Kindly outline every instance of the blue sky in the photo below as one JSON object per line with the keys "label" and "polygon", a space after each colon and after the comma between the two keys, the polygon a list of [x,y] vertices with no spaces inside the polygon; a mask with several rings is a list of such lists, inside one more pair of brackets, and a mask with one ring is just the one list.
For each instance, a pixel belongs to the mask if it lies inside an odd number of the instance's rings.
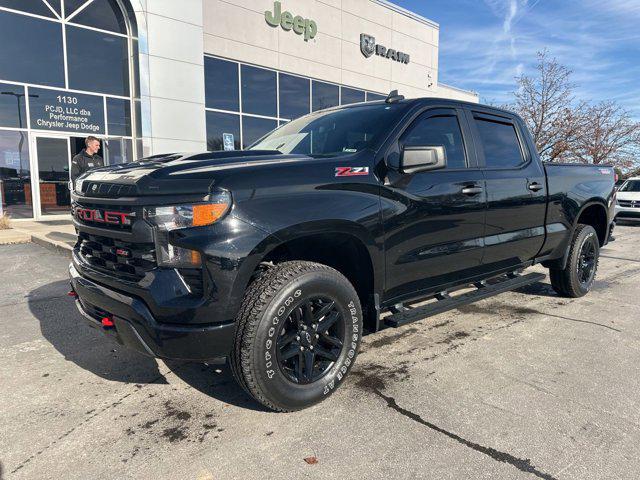
{"label": "blue sky", "polygon": [[640,121],[640,0],[394,0],[396,4],[422,15],[440,24],[440,45],[439,80],[444,83],[479,92],[482,100],[500,103],[508,101],[515,86],[514,77],[520,73],[533,72],[537,51],[547,48],[550,54],[573,71],[573,79],[579,86],[576,92],[580,99],[596,101],[612,99],[618,101]]}

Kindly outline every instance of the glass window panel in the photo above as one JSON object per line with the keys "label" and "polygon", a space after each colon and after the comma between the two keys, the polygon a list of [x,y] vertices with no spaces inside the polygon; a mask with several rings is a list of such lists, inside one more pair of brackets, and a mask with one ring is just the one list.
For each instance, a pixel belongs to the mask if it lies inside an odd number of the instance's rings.
{"label": "glass window panel", "polygon": [[115,0],[95,0],[71,19],[71,22],[105,30],[112,31],[119,33],[126,34],[127,30],[124,16],[120,8]]}
{"label": "glass window panel", "polygon": [[135,109],[136,113],[135,118],[136,116],[135,127],[135,136],[137,137],[141,137],[143,136],[142,127],[142,104],[141,100],[134,100]]}
{"label": "glass window panel", "polygon": [[205,83],[206,107],[210,108],[234,111],[239,111],[239,92],[238,63],[206,57],[205,58]]}
{"label": "glass window panel", "polygon": [[68,17],[72,15],[79,8],[87,2],[87,0],[65,0],[64,5],[65,13],[66,17]]}
{"label": "glass window panel", "polygon": [[244,65],[241,66],[242,86],[242,112],[274,117],[277,115],[276,72],[260,68]]}
{"label": "glass window panel", "polygon": [[40,181],[40,200],[41,210],[43,214],[54,214],[69,213],[70,203],[70,198],[69,183],[70,179],[69,164],[70,160],[67,139],[37,137],[36,141],[39,177]]}
{"label": "glass window panel", "polygon": [[107,111],[108,133],[110,135],[114,135],[131,136],[131,115],[130,102],[127,100],[107,98]]}
{"label": "glass window panel", "polygon": [[253,117],[243,116],[242,123],[243,121],[243,149],[248,147],[278,126],[276,120],[272,120]]}
{"label": "glass window panel", "polygon": [[47,3],[56,11],[58,15],[61,15],[61,0],[47,0]]}
{"label": "glass window panel", "polygon": [[23,86],[18,86],[4,83],[0,83],[0,127],[23,128],[27,128],[25,100],[25,90]]}
{"label": "glass window panel", "polygon": [[2,202],[3,211],[8,213],[12,218],[31,218],[33,214],[31,199],[30,180],[30,169],[27,133],[14,131],[0,130],[0,194]]}
{"label": "glass window panel", "polygon": [[70,88],[104,93],[123,96],[129,96],[129,69],[127,39],[122,37],[71,26],[67,26],[67,48],[69,79]]}
{"label": "glass window panel", "polygon": [[365,92],[361,90],[353,89],[346,87],[342,87],[341,94],[341,104],[344,105],[363,102],[365,101]]}
{"label": "glass window panel", "polygon": [[234,137],[234,146],[236,150],[240,150],[240,116],[238,115],[207,111],[206,114],[207,140],[207,147],[209,151],[223,150],[223,134],[232,134]]}
{"label": "glass window panel", "polygon": [[82,94],[60,90],[29,87],[29,111],[31,128],[35,129],[71,132],[81,134],[101,135],[105,133],[105,126],[104,121],[105,117],[103,97],[96,95]]}
{"label": "glass window panel", "polygon": [[280,73],[279,84],[280,94],[279,92],[280,107],[279,116],[283,118],[294,119],[304,115],[310,113],[310,83],[309,79],[294,76]]}
{"label": "glass window panel", "polygon": [[106,165],[113,165],[131,162],[133,161],[132,148],[132,142],[130,139],[110,138],[105,142],[105,157],[107,161]]}
{"label": "glass window panel", "polygon": [[369,92],[367,92],[367,97],[366,101],[374,101],[385,100],[386,98],[386,96]]}
{"label": "glass window panel", "polygon": [[46,6],[42,0],[0,0],[0,7],[5,7],[17,10],[40,15],[55,18],[55,16],[51,10]]}
{"label": "glass window panel", "polygon": [[444,146],[447,160],[447,168],[466,168],[465,152],[461,130],[457,119],[454,115],[430,117],[428,113],[420,118],[419,118],[412,124],[408,132],[403,136],[402,143],[405,146]]}
{"label": "glass window panel", "polygon": [[0,11],[0,78],[7,80],[64,87],[64,68],[62,38],[62,24],[4,11]]}
{"label": "glass window panel", "polygon": [[488,168],[495,168],[516,167],[523,163],[522,151],[520,147],[520,143],[513,125],[481,119],[474,119],[479,133],[482,148],[484,149],[485,163]]}
{"label": "glass window panel", "polygon": [[312,101],[313,111],[315,111],[339,105],[339,86],[317,81],[313,81],[312,94]]}

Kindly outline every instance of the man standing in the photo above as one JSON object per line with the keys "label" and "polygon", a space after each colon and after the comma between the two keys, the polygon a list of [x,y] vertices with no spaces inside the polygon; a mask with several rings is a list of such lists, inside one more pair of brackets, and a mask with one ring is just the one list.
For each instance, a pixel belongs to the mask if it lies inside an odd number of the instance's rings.
{"label": "man standing", "polygon": [[100,142],[98,138],[90,136],[85,139],[85,144],[86,148],[84,149],[72,159],[71,173],[71,179],[74,185],[77,178],[84,173],[85,173],[92,169],[104,166],[104,160],[97,154],[100,149]]}

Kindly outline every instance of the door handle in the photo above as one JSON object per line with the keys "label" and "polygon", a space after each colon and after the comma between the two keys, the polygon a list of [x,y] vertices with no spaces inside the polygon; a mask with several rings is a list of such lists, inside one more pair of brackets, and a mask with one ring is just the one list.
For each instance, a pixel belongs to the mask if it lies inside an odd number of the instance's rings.
{"label": "door handle", "polygon": [[533,182],[528,184],[528,189],[533,192],[535,192],[539,191],[543,189],[543,186],[540,184],[536,182]]}
{"label": "door handle", "polygon": [[477,195],[483,192],[483,188],[480,186],[475,185],[472,185],[462,188],[461,193],[465,194],[470,196]]}

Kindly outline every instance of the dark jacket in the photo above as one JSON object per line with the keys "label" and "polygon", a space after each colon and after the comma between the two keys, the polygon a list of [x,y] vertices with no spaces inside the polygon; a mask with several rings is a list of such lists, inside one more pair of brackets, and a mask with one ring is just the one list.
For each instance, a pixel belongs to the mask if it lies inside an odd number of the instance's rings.
{"label": "dark jacket", "polygon": [[104,166],[104,162],[103,158],[96,154],[92,156],[88,154],[84,148],[80,153],[73,157],[71,168],[71,180],[75,183],[76,178],[82,174],[92,169]]}

